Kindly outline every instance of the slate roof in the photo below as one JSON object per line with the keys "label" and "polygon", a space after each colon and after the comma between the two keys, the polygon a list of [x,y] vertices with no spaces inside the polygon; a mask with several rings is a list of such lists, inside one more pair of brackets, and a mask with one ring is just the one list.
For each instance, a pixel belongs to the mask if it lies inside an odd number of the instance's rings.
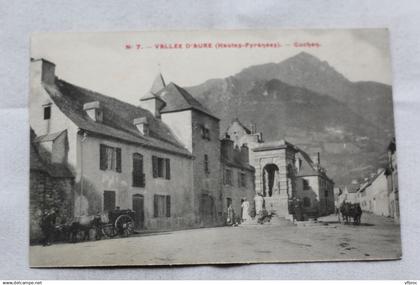
{"label": "slate roof", "polygon": [[189,93],[186,90],[171,82],[163,89],[159,91],[156,95],[166,103],[166,106],[159,112],[163,113],[167,113],[177,111],[192,109],[199,111],[208,115],[218,120],[220,120],[214,115],[198,101]]}
{"label": "slate roof", "polygon": [[386,169],[382,169],[382,170],[376,173],[374,177],[369,178],[369,180],[364,183],[360,185],[359,190],[360,192],[364,192],[368,186],[369,187],[381,174],[384,174],[385,170]]}
{"label": "slate roof", "polygon": [[145,100],[153,98],[158,98],[160,99],[156,94],[161,90],[166,87],[166,84],[162,75],[163,74],[158,74],[153,82],[152,86],[149,92],[145,94],[145,96],[141,98],[141,100]]}
{"label": "slate roof", "polygon": [[[175,137],[169,128],[162,122],[154,117],[149,111],[107,96],[79,87],[57,78],[55,84],[51,85],[43,83],[44,88],[61,111],[75,124],[80,128],[89,132],[144,146],[150,148],[190,157],[190,153]],[[103,114],[103,122],[97,122],[91,119],[83,109],[83,104],[99,100]],[[149,124],[149,136],[143,136],[138,130],[133,123],[133,119],[146,116]]]}
{"label": "slate roof", "polygon": [[326,174],[324,170],[319,170],[318,167],[313,161],[307,153],[300,149],[298,149],[298,154],[303,158],[302,160],[302,164],[297,174],[296,175],[297,177],[312,176],[322,176],[327,179],[331,181],[332,181]]}
{"label": "slate roof", "polygon": [[251,134],[251,130],[248,129],[239,119],[240,118],[235,118],[232,122],[232,123],[236,122],[237,123],[244,129],[247,134]]}
{"label": "slate roof", "polygon": [[57,138],[64,132],[67,130],[62,130],[64,131],[61,131],[53,133],[40,136],[35,138],[34,141],[35,142],[42,142],[53,141]]}

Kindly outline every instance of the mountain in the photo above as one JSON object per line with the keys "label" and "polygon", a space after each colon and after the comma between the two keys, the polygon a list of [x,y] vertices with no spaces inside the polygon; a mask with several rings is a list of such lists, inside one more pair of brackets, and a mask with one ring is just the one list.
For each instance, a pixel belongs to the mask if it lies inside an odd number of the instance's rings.
{"label": "mountain", "polygon": [[312,155],[321,152],[323,163],[331,177],[340,185],[348,184],[352,179],[367,175],[383,163],[386,158],[384,154],[385,148],[393,133],[392,99],[390,86],[373,82],[351,82],[328,64],[307,53],[302,53],[279,63],[272,63],[248,67],[236,75],[223,79],[211,79],[199,85],[187,88],[191,93],[221,119],[221,129],[223,133],[232,120],[238,117],[245,124],[254,123],[263,134],[265,141],[285,139],[297,145]]}
{"label": "mountain", "polygon": [[338,100],[347,104],[349,108],[369,121],[384,129],[384,131],[393,132],[393,124],[394,120],[393,115],[392,92],[391,86],[375,82],[351,82],[326,62],[320,60],[316,57],[306,52],[302,52],[277,64],[271,63],[254,66],[245,69],[235,76],[238,80],[245,81],[278,79],[286,83],[295,86],[305,88],[321,94],[326,94]]}

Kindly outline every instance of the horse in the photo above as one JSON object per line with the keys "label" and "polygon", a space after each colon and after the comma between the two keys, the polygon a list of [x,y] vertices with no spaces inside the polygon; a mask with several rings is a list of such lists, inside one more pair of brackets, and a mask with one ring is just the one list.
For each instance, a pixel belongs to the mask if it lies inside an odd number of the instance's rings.
{"label": "horse", "polygon": [[345,223],[349,223],[352,218],[353,220],[353,224],[355,225],[359,225],[361,221],[361,219],[362,211],[359,203],[352,204],[352,203],[343,202],[341,206],[340,207],[340,212],[342,216],[344,224]]}
{"label": "horse", "polygon": [[99,213],[95,215],[86,215],[75,217],[71,222],[64,226],[68,234],[68,240],[71,242],[76,242],[90,239],[89,238],[89,234],[91,230],[95,230],[95,239],[98,240],[102,237],[101,225],[109,222],[108,216],[105,214],[101,214]]}

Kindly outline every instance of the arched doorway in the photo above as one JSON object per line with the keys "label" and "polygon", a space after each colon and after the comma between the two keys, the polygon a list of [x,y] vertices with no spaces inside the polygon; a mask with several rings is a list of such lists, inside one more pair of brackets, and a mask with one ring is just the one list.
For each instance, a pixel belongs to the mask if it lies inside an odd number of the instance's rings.
{"label": "arched doorway", "polygon": [[143,229],[144,227],[144,196],[140,194],[134,194],[132,197],[132,208],[134,212],[135,210],[135,225],[137,229]]}
{"label": "arched doorway", "polygon": [[266,197],[270,197],[277,191],[279,191],[279,181],[278,176],[279,168],[274,164],[268,164],[264,166],[263,171],[263,196]]}

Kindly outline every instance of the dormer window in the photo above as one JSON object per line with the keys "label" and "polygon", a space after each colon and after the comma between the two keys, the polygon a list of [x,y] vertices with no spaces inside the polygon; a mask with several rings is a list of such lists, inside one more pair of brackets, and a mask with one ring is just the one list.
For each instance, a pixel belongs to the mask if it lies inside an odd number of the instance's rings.
{"label": "dormer window", "polygon": [[44,106],[44,120],[49,120],[51,117],[51,105],[46,105],[48,106]]}
{"label": "dormer window", "polygon": [[91,119],[97,122],[102,122],[103,120],[103,113],[101,109],[100,102],[98,101],[92,101],[94,102],[89,102],[84,104],[83,108],[84,110],[90,118]]}

